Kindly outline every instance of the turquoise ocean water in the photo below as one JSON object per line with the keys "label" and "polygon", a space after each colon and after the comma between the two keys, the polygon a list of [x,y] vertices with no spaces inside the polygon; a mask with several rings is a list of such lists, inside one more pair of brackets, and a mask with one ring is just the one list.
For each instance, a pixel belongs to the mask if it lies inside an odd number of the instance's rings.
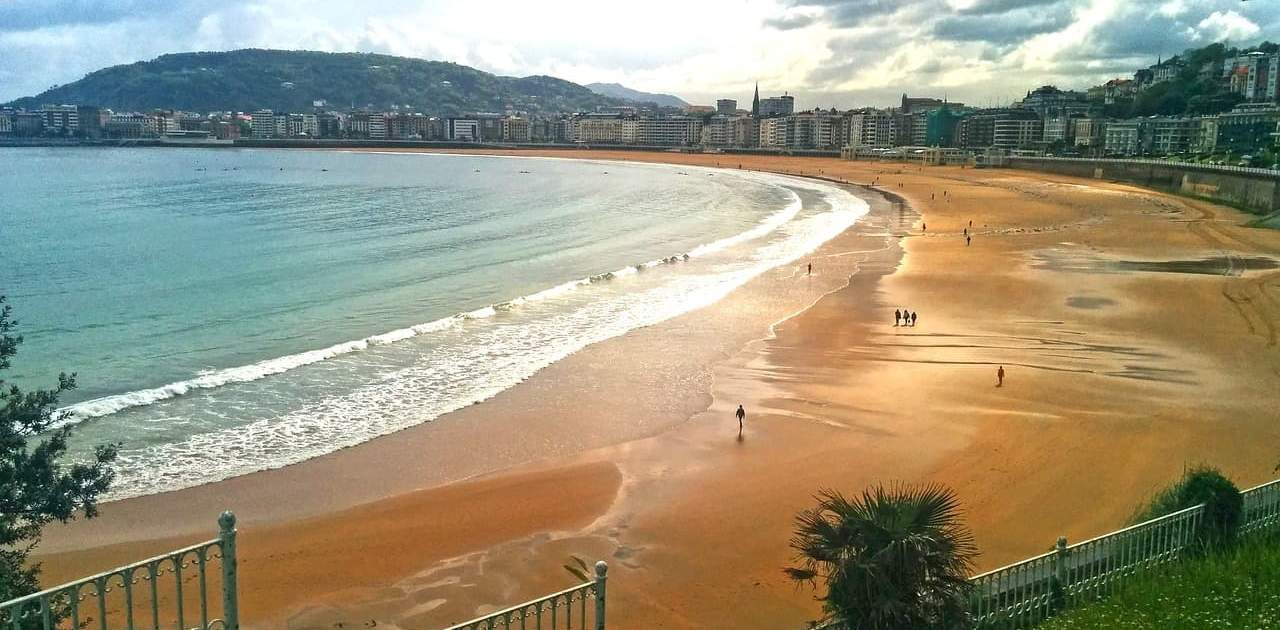
{"label": "turquoise ocean water", "polygon": [[123,442],[114,497],[154,493],[293,463],[423,422],[491,396],[582,347],[705,306],[770,267],[795,260],[847,227],[866,211],[866,204],[845,192],[813,181],[728,170],[554,159],[273,150],[0,148],[0,290],[14,306],[26,341],[8,377],[23,385],[48,385],[59,370],[79,372],[79,388],[63,400],[77,426],[76,449],[108,440]]}

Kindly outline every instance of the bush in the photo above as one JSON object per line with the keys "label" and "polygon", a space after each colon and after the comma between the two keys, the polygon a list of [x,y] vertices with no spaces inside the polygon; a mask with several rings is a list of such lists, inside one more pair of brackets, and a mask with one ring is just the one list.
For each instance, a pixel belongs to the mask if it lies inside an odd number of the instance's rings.
{"label": "bush", "polygon": [[1186,471],[1180,480],[1156,494],[1145,508],[1135,516],[1134,522],[1141,522],[1176,512],[1203,503],[1205,507],[1205,513],[1197,532],[1197,540],[1207,549],[1221,549],[1233,545],[1242,518],[1243,508],[1243,498],[1237,486],[1216,469],[1205,466],[1197,466]]}

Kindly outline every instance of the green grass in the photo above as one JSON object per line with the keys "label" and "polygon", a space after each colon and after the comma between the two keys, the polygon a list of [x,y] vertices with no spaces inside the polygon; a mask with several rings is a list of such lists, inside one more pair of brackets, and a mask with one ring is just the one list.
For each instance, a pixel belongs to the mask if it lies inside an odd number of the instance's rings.
{"label": "green grass", "polygon": [[1280,628],[1280,538],[1272,537],[1267,540],[1252,540],[1231,551],[1181,563],[1135,580],[1104,601],[1067,611],[1039,627],[1044,630],[1078,630],[1103,628],[1168,630],[1220,628],[1260,629]]}

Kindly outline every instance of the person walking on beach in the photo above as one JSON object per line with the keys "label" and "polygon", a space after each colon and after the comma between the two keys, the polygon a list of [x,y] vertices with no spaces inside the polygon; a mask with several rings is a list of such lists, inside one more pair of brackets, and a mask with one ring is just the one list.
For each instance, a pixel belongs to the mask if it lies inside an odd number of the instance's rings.
{"label": "person walking on beach", "polygon": [[1005,375],[1005,371],[1002,365],[998,367],[997,374],[998,382],[997,387],[1002,387],[1003,381]]}
{"label": "person walking on beach", "polygon": [[917,313],[913,311],[910,316],[911,326],[914,327],[916,323],[917,315]]}
{"label": "person walking on beach", "polygon": [[966,242],[966,246],[969,246],[971,241],[971,236],[967,235],[965,237]]}
{"label": "person walking on beach", "polygon": [[807,275],[811,275],[812,273],[812,264],[811,262],[807,264]]}
{"label": "person walking on beach", "polygon": [[742,405],[740,404],[737,409],[735,414],[737,419],[739,423],[739,436],[741,436],[743,429],[743,422],[746,414],[744,409]]}
{"label": "person walking on beach", "polygon": [[895,327],[899,326],[901,319],[902,315],[901,310],[895,309]]}
{"label": "person walking on beach", "polygon": [[922,223],[922,232],[926,232],[927,230],[927,223]]}

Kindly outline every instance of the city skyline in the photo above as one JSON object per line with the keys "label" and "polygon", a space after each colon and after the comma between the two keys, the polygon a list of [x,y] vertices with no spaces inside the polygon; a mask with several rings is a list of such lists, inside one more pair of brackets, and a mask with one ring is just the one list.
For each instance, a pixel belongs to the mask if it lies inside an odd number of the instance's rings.
{"label": "city skyline", "polygon": [[[1030,86],[1051,83],[1067,88],[1083,88],[1192,47],[1220,41],[1246,45],[1280,30],[1280,5],[1232,0],[1175,0],[1116,3],[1078,0],[916,0],[895,3],[872,0],[749,0],[745,2],[680,4],[662,1],[615,10],[575,0],[539,5],[497,3],[497,14],[476,14],[475,6],[452,1],[379,3],[376,12],[353,19],[348,5],[327,0],[293,3],[130,0],[125,2],[19,0],[0,6],[0,101],[33,95],[55,84],[68,83],[104,66],[149,59],[164,53],[250,47],[377,52],[454,62],[503,75],[547,74],[579,83],[616,82],[638,90],[671,93],[695,104],[713,104],[718,97],[748,103],[757,80],[764,94],[794,93],[797,108],[892,105],[904,91],[935,94],[978,105],[1000,105],[1022,96]],[[610,20],[625,10],[626,21]]]}

